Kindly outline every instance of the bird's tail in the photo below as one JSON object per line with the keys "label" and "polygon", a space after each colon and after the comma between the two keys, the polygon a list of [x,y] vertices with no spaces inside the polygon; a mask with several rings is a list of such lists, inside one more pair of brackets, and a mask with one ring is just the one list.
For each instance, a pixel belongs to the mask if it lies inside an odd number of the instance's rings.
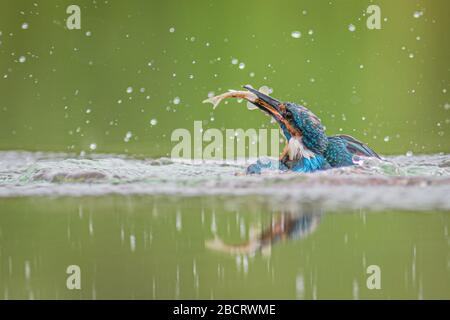
{"label": "bird's tail", "polygon": [[336,135],[330,138],[336,137],[340,138],[346,141],[347,144],[347,148],[352,154],[367,157],[374,157],[380,159],[382,158],[373,150],[370,147],[356,139],[351,136],[342,134],[340,135]]}

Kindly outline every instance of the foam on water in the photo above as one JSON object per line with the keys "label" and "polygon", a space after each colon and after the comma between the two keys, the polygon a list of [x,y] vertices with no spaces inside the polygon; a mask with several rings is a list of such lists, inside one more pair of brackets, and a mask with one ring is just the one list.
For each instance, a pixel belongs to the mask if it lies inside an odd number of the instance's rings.
{"label": "foam on water", "polygon": [[133,195],[205,196],[209,195],[244,198],[251,196],[257,201],[272,202],[277,205],[292,206],[316,204],[329,208],[358,208],[383,209],[390,208],[416,210],[441,209],[450,210],[450,155],[403,156],[389,157],[384,162],[377,159],[362,159],[356,166],[323,171],[310,174],[269,172],[261,175],[253,176],[243,175],[247,164],[243,161],[225,163],[212,161],[195,162],[163,158],[157,159],[139,159],[115,155],[97,155],[83,158],[67,154],[16,152],[0,152],[0,197],[37,196],[100,196],[110,194]]}

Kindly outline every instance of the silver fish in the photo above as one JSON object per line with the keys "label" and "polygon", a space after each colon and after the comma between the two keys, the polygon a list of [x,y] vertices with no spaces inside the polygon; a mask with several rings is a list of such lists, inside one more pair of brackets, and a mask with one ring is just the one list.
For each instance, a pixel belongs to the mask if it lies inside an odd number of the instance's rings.
{"label": "silver fish", "polygon": [[[256,101],[257,96],[251,92],[247,91],[230,90],[227,92],[216,96],[210,97],[204,100],[203,103],[209,103],[213,104],[213,110],[219,105],[222,100],[229,98],[236,98],[243,99],[247,100],[247,109],[252,110],[258,109],[258,107],[252,103]],[[269,94],[273,91],[265,85],[258,90],[265,94]]]}

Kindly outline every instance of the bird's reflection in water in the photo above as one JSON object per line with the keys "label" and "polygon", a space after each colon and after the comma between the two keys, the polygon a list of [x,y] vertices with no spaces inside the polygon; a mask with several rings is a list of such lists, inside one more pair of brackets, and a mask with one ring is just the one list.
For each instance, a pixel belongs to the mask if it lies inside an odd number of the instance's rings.
{"label": "bird's reflection in water", "polygon": [[270,254],[272,245],[281,241],[294,240],[299,240],[305,238],[315,231],[320,222],[321,214],[308,212],[284,212],[273,217],[271,224],[260,232],[250,231],[249,240],[245,242],[236,244],[228,244],[216,235],[214,239],[206,241],[206,247],[215,251],[227,253],[233,255],[252,255],[257,253]]}

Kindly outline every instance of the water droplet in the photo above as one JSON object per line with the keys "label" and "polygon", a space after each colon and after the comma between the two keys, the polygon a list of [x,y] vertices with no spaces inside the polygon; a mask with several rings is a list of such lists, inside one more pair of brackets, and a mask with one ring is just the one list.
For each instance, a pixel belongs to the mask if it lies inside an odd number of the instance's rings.
{"label": "water droplet", "polygon": [[24,63],[26,61],[26,57],[24,56],[20,56],[19,58],[19,62],[22,63]]}
{"label": "water droplet", "polygon": [[25,30],[29,28],[29,24],[25,22],[23,23],[22,23],[21,27],[24,31]]}
{"label": "water droplet", "polygon": [[177,231],[181,231],[182,227],[182,218],[180,213],[178,212],[176,216],[176,229]]}
{"label": "water droplet", "polygon": [[92,150],[96,150],[97,146],[95,143],[91,143],[89,147],[91,151]]}
{"label": "water droplet", "polygon": [[169,32],[172,33],[176,32],[175,31],[175,29],[176,28],[173,27],[169,28]]}
{"label": "water droplet", "polygon": [[181,99],[179,97],[175,97],[173,100],[173,104],[178,105],[180,103]]}
{"label": "water droplet", "polygon": [[413,156],[413,152],[411,151],[407,151],[406,154],[407,157],[409,157]]}
{"label": "water droplet", "polygon": [[90,37],[92,35],[91,31],[86,31],[85,35],[88,37]]}
{"label": "water droplet", "polygon": [[136,239],[135,235],[130,235],[130,247],[131,251],[133,251],[134,252],[136,248]]}
{"label": "water droplet", "polygon": [[348,26],[348,30],[351,32],[354,32],[356,29],[355,25],[351,24]]}
{"label": "water droplet", "polygon": [[361,69],[365,68],[364,67],[364,65],[362,64],[358,67]]}
{"label": "water droplet", "polygon": [[234,65],[238,64],[238,59],[234,58],[231,60],[232,65],[233,64]]}
{"label": "water droplet", "polygon": [[129,94],[133,92],[133,88],[131,86],[127,88],[126,90],[127,94],[128,92]]}
{"label": "water droplet", "polygon": [[87,114],[91,113],[91,109],[88,108],[86,111],[86,115]]}
{"label": "water droplet", "polygon": [[245,255],[243,258],[243,269],[244,273],[248,273],[248,268],[249,266],[248,261],[248,257]]}
{"label": "water droplet", "polygon": [[291,33],[291,37],[294,38],[296,38],[297,39],[301,37],[301,32],[299,31],[292,31]]}
{"label": "water droplet", "polygon": [[264,85],[260,87],[259,90],[261,92],[267,95],[269,95],[273,93],[273,89],[265,85]]}
{"label": "water droplet", "polygon": [[239,63],[239,67],[238,65],[239,69],[241,69],[241,70],[245,68],[245,63],[244,64],[243,62]]}
{"label": "water droplet", "polygon": [[421,11],[416,11],[413,13],[413,17],[416,18],[420,18],[423,14],[423,12]]}
{"label": "water droplet", "polygon": [[249,75],[250,77],[254,77],[255,75],[255,73],[254,72],[250,72]]}
{"label": "water droplet", "polygon": [[384,138],[384,142],[389,142],[390,141],[390,137],[389,136],[385,136]]}
{"label": "water droplet", "polygon": [[414,54],[412,53],[410,53],[409,56],[409,58],[412,58],[410,59],[414,58]]}
{"label": "water droplet", "polygon": [[158,119],[151,119],[150,122],[151,125],[154,126],[156,125],[158,121],[156,120]]}
{"label": "water droplet", "polygon": [[25,261],[25,277],[27,280],[30,279],[31,273],[31,266],[29,261],[27,261],[29,260]]}
{"label": "water droplet", "polygon": [[130,138],[131,140],[132,134],[130,131],[128,131],[125,136],[124,138],[124,142],[129,142]]}
{"label": "water droplet", "polygon": [[308,32],[309,35],[313,35],[314,32],[311,28]]}

